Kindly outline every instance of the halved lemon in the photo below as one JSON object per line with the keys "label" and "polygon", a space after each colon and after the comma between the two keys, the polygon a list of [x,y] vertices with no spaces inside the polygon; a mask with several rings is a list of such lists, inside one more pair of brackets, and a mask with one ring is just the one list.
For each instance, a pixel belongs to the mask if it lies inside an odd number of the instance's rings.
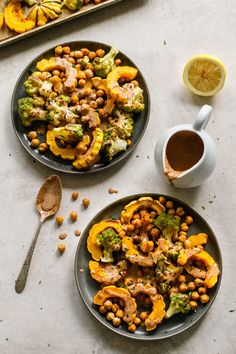
{"label": "halved lemon", "polygon": [[188,88],[194,93],[201,96],[213,96],[223,88],[226,76],[226,70],[224,64],[217,58],[213,56],[209,55],[199,55],[190,59],[187,63],[184,68],[183,76],[183,80],[187,88]]}

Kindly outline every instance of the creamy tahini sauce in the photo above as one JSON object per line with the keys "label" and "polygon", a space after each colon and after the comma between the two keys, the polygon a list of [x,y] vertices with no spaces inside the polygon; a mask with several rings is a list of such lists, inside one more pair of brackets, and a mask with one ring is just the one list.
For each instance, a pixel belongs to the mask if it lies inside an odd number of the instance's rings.
{"label": "creamy tahini sauce", "polygon": [[203,154],[204,150],[204,145],[202,139],[196,133],[189,131],[181,131],[174,134],[169,140],[167,144],[164,165],[165,163],[165,174],[171,182],[175,179],[181,176],[182,173],[187,170],[194,166],[201,158]]}

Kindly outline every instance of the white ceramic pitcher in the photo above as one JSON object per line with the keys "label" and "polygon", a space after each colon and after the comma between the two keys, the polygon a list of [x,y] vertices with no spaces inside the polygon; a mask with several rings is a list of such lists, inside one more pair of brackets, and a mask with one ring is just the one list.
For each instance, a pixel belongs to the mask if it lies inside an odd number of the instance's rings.
{"label": "white ceramic pitcher", "polygon": [[[168,129],[158,141],[155,148],[154,156],[157,169],[164,180],[176,187],[181,188],[189,188],[197,186],[204,182],[209,177],[213,171],[216,163],[216,150],[215,145],[210,135],[204,130],[208,123],[212,111],[212,107],[208,105],[204,105],[200,110],[193,125],[189,124],[181,124]],[[201,158],[191,167],[189,169],[177,172],[174,178],[167,177],[166,147],[170,138],[176,133],[183,131],[189,131],[198,135],[202,141],[203,145],[203,152]]]}

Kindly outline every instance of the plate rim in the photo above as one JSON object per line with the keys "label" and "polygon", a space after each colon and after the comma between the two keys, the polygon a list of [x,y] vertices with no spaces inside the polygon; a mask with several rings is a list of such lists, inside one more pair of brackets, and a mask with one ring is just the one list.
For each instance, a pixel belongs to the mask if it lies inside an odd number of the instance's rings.
{"label": "plate rim", "polygon": [[53,45],[53,46],[42,52],[31,60],[29,64],[25,66],[18,78],[14,86],[12,93],[10,105],[11,117],[11,122],[15,133],[19,141],[24,148],[30,155],[34,159],[43,165],[56,171],[63,173],[75,175],[90,175],[94,174],[101,173],[111,168],[120,164],[121,162],[126,160],[132,154],[139,143],[143,137],[146,131],[149,121],[151,110],[151,97],[147,82],[144,76],[138,66],[134,63],[132,59],[123,52],[118,49],[120,54],[127,58],[131,64],[133,66],[138,69],[138,72],[142,79],[144,83],[145,87],[145,93],[147,97],[147,101],[146,106],[147,112],[144,127],[136,141],[125,153],[107,165],[103,165],[97,169],[85,170],[64,170],[63,168],[50,166],[50,164],[45,161],[38,156],[34,154],[34,150],[30,149],[24,144],[22,139],[16,127],[14,119],[14,102],[18,87],[19,83],[26,72],[30,70],[28,69],[33,65],[45,54],[49,52],[54,50],[56,46],[60,45],[61,46],[75,45],[81,43],[87,43],[89,48],[89,44],[96,45],[107,46],[111,48],[112,45],[98,41],[88,40],[79,40],[77,41],[69,41]]}
{"label": "plate rim", "polygon": [[[215,234],[208,222],[191,206],[187,203],[175,197],[169,195],[150,192],[152,193],[141,193],[129,195],[123,197],[118,199],[107,205],[99,211],[89,221],[84,229],[77,246],[75,255],[74,264],[74,273],[77,289],[82,300],[85,305],[89,311],[98,321],[101,324],[113,332],[123,337],[135,340],[153,341],[157,341],[167,339],[175,336],[179,334],[184,332],[193,326],[200,322],[207,313],[211,307],[214,302],[217,295],[219,291],[222,279],[223,269],[223,259],[221,249],[219,243]],[[109,325],[106,321],[102,321],[97,313],[92,312],[91,304],[89,305],[85,300],[82,294],[82,291],[79,283],[78,268],[78,255],[81,244],[86,235],[90,223],[109,208],[117,204],[122,203],[127,199],[136,199],[146,197],[158,198],[162,196],[177,203],[179,203],[183,206],[189,208],[194,211],[200,219],[204,221],[211,232],[213,236],[219,255],[219,260],[218,262],[220,270],[220,273],[214,295],[211,298],[211,302],[205,310],[195,322],[190,323],[184,328],[178,330],[174,333],[157,338],[149,336],[140,338],[138,337],[134,337],[135,333],[123,332],[118,332],[116,328]]]}

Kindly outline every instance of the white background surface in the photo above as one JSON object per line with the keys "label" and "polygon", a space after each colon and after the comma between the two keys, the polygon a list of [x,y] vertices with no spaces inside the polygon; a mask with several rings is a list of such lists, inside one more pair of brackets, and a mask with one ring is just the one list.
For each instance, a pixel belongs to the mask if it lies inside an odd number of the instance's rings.
{"label": "white background surface", "polygon": [[[236,312],[229,312],[236,308],[235,204],[236,182],[235,176],[236,80],[236,9],[234,0],[166,0],[130,1],[126,0],[114,6],[4,48],[0,49],[0,96],[1,118],[0,140],[1,144],[0,191],[1,208],[0,267],[0,354],[63,353],[68,354],[147,353],[236,354],[235,320]],[[217,235],[223,254],[224,271],[222,285],[214,304],[200,325],[166,341],[145,343],[124,339],[104,328],[91,316],[81,301],[76,288],[73,270],[74,257],[78,239],[73,234],[75,226],[66,221],[60,232],[54,225],[54,221],[50,220],[43,226],[35,252],[27,287],[21,295],[15,294],[14,283],[30,243],[38,221],[38,215],[33,205],[41,182],[54,171],[34,162],[21,146],[13,131],[10,119],[10,101],[15,82],[27,63],[44,50],[61,42],[82,39],[95,40],[114,45],[133,59],[145,76],[151,93],[152,107],[149,126],[139,146],[123,166],[102,174],[84,178],[67,175],[60,175],[63,185],[63,199],[60,213],[66,217],[73,208],[79,212],[79,220],[75,227],[83,230],[90,218],[102,208],[119,197],[141,192],[158,192],[178,197],[192,206],[205,217]],[[153,159],[153,151],[157,138],[170,126],[184,122],[192,123],[200,106],[205,103],[212,104],[214,111],[207,129],[216,142],[218,157],[217,166],[212,176],[201,187],[190,190],[176,190],[162,182],[157,175]],[[181,78],[183,67],[188,58],[199,53],[209,53],[221,58],[227,67],[227,79],[225,87],[213,100],[207,100],[194,97],[182,86]],[[63,230],[68,233],[67,250],[62,257],[58,257],[56,251],[59,233]],[[84,196],[91,198],[91,206],[84,212],[79,205]],[[73,205],[69,197],[74,190],[80,191],[81,199]],[[110,195],[107,191],[109,187],[118,188],[119,194]]]}

